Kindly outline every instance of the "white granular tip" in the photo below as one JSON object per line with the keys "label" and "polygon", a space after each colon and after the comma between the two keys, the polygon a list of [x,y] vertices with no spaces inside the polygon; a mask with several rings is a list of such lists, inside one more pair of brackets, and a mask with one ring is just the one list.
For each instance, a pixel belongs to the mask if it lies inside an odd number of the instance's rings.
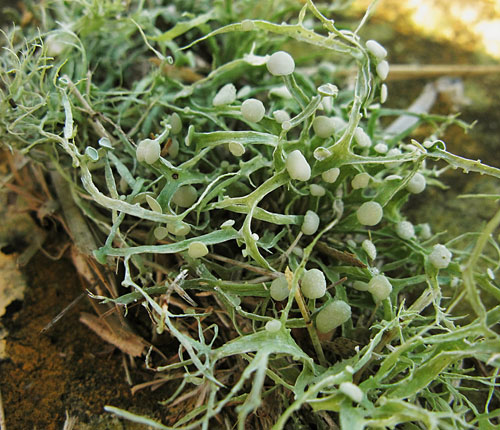
{"label": "white granular tip", "polygon": [[241,113],[244,119],[251,122],[258,122],[262,120],[265,114],[265,108],[263,104],[260,100],[253,98],[245,100],[242,104],[241,109]]}
{"label": "white granular tip", "polygon": [[383,275],[377,275],[372,277],[368,284],[368,290],[372,295],[374,299],[377,303],[387,299],[392,291],[392,286],[387,278]]}
{"label": "white granular tip", "polygon": [[270,56],[268,60],[266,65],[268,70],[272,75],[277,76],[284,76],[289,75],[293,73],[295,68],[295,63],[293,57],[288,53],[284,51],[278,51]]}
{"label": "white granular tip", "polygon": [[360,147],[370,147],[372,143],[370,138],[366,132],[360,127],[356,127],[354,134],[354,137],[357,143]]}
{"label": "white granular tip", "polygon": [[289,295],[288,283],[285,276],[280,276],[272,281],[270,288],[270,295],[273,300],[277,301],[281,301],[286,299]]}
{"label": "white granular tip", "polygon": [[331,303],[322,309],[318,314],[316,318],[316,325],[319,331],[323,333],[326,333],[332,330],[341,325],[351,318],[351,307],[344,301],[339,300]]}
{"label": "white granular tip", "polygon": [[377,254],[376,248],[372,241],[368,239],[367,239],[362,242],[362,247],[363,249],[371,260],[373,260],[376,258]]}
{"label": "white granular tip", "polygon": [[412,223],[407,221],[402,221],[396,224],[396,232],[399,237],[405,240],[409,240],[413,238],[415,236],[415,232],[414,227]]}
{"label": "white granular tip", "polygon": [[360,403],[363,399],[363,395],[364,397],[363,391],[356,385],[350,382],[342,382],[339,387],[339,391],[340,391],[347,396],[352,400],[357,403]]}
{"label": "white granular tip", "polygon": [[443,269],[447,267],[451,263],[452,254],[443,244],[438,244],[433,247],[433,250],[429,256],[429,260],[431,264],[435,267],[439,269]]}
{"label": "white granular tip", "polygon": [[383,214],[383,209],[379,203],[371,201],[373,202],[366,202],[362,204],[356,213],[358,221],[363,225],[372,226],[376,225],[381,221]]}
{"label": "white granular tip", "polygon": [[296,179],[302,181],[306,181],[310,179],[311,175],[311,169],[307,161],[303,155],[299,150],[293,150],[288,156],[286,162],[286,169],[292,179]]}
{"label": "white granular tip", "polygon": [[214,107],[221,106],[231,104],[236,100],[236,87],[232,84],[226,84],[218,91],[214,98],[212,103]]}
{"label": "white granular tip", "polygon": [[301,230],[305,235],[311,235],[315,234],[318,229],[320,221],[319,217],[314,211],[308,210],[305,215]]}
{"label": "white granular tip", "polygon": [[307,298],[312,299],[316,299],[320,298],[324,296],[326,292],[326,280],[324,275],[322,271],[318,269],[312,269],[305,272],[301,280],[301,290],[303,295]]}
{"label": "white granular tip", "polygon": [[376,57],[377,58],[382,60],[383,59],[387,56],[387,50],[378,42],[374,40],[368,40],[366,43],[366,47],[370,53]]}

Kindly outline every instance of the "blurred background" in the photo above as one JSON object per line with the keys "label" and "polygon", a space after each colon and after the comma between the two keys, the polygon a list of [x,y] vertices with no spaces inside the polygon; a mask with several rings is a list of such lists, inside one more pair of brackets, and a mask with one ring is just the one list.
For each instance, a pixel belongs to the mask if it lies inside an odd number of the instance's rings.
{"label": "blurred background", "polygon": [[[366,39],[376,39],[386,47],[389,53],[388,58],[393,71],[388,78],[389,98],[386,106],[406,109],[421,95],[426,85],[444,77],[454,84],[450,91],[440,92],[430,111],[446,115],[456,112],[462,120],[475,125],[466,133],[457,126],[451,126],[442,137],[451,152],[469,158],[480,159],[487,164],[500,167],[500,0],[380,0],[366,27],[359,33]],[[449,238],[464,231],[477,230],[490,219],[497,207],[496,201],[484,199],[462,199],[457,197],[464,194],[500,194],[500,188],[497,180],[474,174],[465,175],[461,172],[446,171],[440,178],[448,188],[443,190],[431,188],[426,196],[418,197],[411,202],[410,217],[416,222],[423,222],[431,217],[435,231],[447,231]],[[353,1],[346,15],[356,19],[367,9],[371,2],[367,0]],[[438,65],[454,66],[437,68],[443,73],[432,76],[432,67]],[[407,65],[400,69],[400,73],[396,73],[399,65]],[[422,137],[426,135],[425,130],[420,130]]]}

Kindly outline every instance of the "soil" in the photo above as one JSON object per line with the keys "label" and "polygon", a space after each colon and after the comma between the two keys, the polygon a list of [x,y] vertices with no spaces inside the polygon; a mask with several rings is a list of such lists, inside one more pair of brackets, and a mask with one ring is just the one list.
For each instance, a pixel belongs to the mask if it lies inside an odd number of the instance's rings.
{"label": "soil", "polygon": [[[140,405],[141,412],[153,417],[162,418],[157,406],[162,394],[155,391],[154,398],[149,390],[144,390],[132,395],[125,376],[122,354],[104,341],[79,322],[79,313],[83,311],[92,312],[89,302],[85,298],[44,334],[40,332],[58,313],[82,293],[82,285],[70,262],[65,259],[53,261],[39,253],[30,263],[25,272],[27,278],[28,288],[21,309],[11,305],[3,321],[9,332],[6,351],[9,359],[0,363],[1,385],[5,417],[9,429],[39,429],[50,430],[61,429],[66,418],[65,414],[76,417],[81,425],[75,428],[85,428],[82,424],[94,422],[94,418],[102,414],[104,405],[111,405],[133,411]],[[151,378],[151,374],[142,374],[137,369],[132,371],[132,379],[136,382]],[[90,428],[126,428],[112,426],[112,419],[103,427],[90,426]],[[145,427],[126,426],[128,429]]]}

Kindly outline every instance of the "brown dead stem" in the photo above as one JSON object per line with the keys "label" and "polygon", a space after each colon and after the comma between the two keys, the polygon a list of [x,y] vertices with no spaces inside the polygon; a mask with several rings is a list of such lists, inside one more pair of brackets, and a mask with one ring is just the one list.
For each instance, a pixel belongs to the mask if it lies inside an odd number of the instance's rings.
{"label": "brown dead stem", "polygon": [[107,342],[119,348],[121,351],[134,357],[142,355],[148,343],[143,339],[126,328],[119,325],[113,320],[109,319],[106,321],[91,314],[87,313],[81,313],[80,317],[80,321],[86,325],[100,337]]}

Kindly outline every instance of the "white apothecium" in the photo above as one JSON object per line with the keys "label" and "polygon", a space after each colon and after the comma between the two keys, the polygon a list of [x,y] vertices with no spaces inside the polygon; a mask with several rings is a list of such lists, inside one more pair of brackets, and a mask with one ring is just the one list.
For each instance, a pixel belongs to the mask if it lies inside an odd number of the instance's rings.
{"label": "white apothecium", "polygon": [[362,147],[370,147],[372,143],[370,138],[366,132],[360,127],[356,127],[354,134],[354,138],[359,146]]}
{"label": "white apothecium", "polygon": [[316,233],[318,229],[320,221],[319,217],[314,211],[310,210],[308,210],[305,215],[304,218],[303,225],[302,223],[301,229],[302,233],[306,235],[312,235]]}
{"label": "white apothecium", "polygon": [[228,148],[232,155],[238,157],[242,156],[245,152],[245,146],[239,142],[231,142],[228,144]]}
{"label": "white apothecium", "polygon": [[337,179],[340,173],[340,169],[336,167],[334,168],[329,169],[321,174],[322,178],[325,182],[330,183],[334,183]]}
{"label": "white apothecium", "polygon": [[383,214],[383,209],[381,205],[376,202],[372,201],[370,202],[366,202],[362,204],[356,213],[358,221],[363,225],[373,226],[377,224],[381,221]]}
{"label": "white apothecium", "polygon": [[243,31],[250,31],[254,29],[255,28],[255,24],[250,20],[246,19],[241,22],[241,27]]}
{"label": "white apothecium", "polygon": [[337,123],[332,118],[325,116],[317,116],[314,120],[312,125],[314,132],[318,137],[323,138],[327,138],[333,135],[335,131]]}
{"label": "white apothecium", "polygon": [[174,112],[171,116],[170,118],[171,132],[173,134],[177,134],[181,132],[182,130],[182,121],[180,117],[177,113]]}
{"label": "white apothecium", "polygon": [[220,226],[221,229],[228,229],[232,227],[235,224],[235,220],[231,219],[224,221]]}
{"label": "white apothecium", "polygon": [[168,223],[167,226],[168,232],[177,236],[184,236],[190,233],[191,227],[187,224],[181,221],[177,221],[177,222]]}
{"label": "white apothecium", "polygon": [[358,280],[357,280],[353,282],[353,288],[359,291],[368,291],[369,287],[369,284],[365,282]]}
{"label": "white apothecium", "polygon": [[162,208],[161,206],[156,199],[149,195],[146,195],[146,200],[152,211],[159,212],[157,213],[162,213]]}
{"label": "white apothecium", "polygon": [[266,65],[268,70],[272,75],[277,76],[285,76],[289,75],[293,73],[295,68],[295,63],[293,57],[288,53],[284,51],[278,51],[271,55],[267,61]]}
{"label": "white apothecium", "polygon": [[188,255],[192,258],[200,258],[205,256],[209,253],[207,246],[203,243],[199,241],[195,241],[195,242],[190,243],[188,249]]}
{"label": "white apothecium", "polygon": [[172,197],[172,202],[180,207],[191,207],[195,202],[197,198],[197,192],[195,188],[191,185],[186,185],[178,188]]}
{"label": "white apothecium", "polygon": [[372,241],[368,239],[365,239],[362,243],[362,247],[363,249],[371,260],[373,260],[376,258],[377,254],[376,248]]}
{"label": "white apothecium", "polygon": [[208,254],[208,250],[207,245],[206,245],[202,242],[191,242],[189,245],[188,249],[188,253],[191,258],[199,258],[203,257]]}
{"label": "white apothecium", "polygon": [[376,70],[377,74],[381,80],[385,80],[387,77],[389,73],[389,64],[386,60],[382,60],[376,67]]}
{"label": "white apothecium", "polygon": [[290,121],[290,115],[284,110],[277,110],[273,112],[273,116],[276,121],[280,124],[284,123],[286,121]]}
{"label": "white apothecium", "polygon": [[271,333],[277,332],[281,329],[282,325],[280,321],[276,319],[272,319],[265,324],[265,330]]}
{"label": "white apothecium", "polygon": [[383,104],[387,101],[388,93],[388,88],[386,84],[385,83],[381,85],[380,92],[380,103]]}
{"label": "white apothecium", "polygon": [[383,275],[377,275],[372,277],[368,284],[368,290],[372,295],[374,299],[377,303],[387,299],[392,291],[392,286],[388,279]]}
{"label": "white apothecium", "polygon": [[301,290],[303,295],[307,298],[312,299],[316,299],[320,298],[324,296],[326,292],[326,280],[324,275],[322,271],[318,269],[312,269],[306,271],[302,277],[301,282]]}
{"label": "white apothecium", "polygon": [[166,227],[160,226],[158,227],[156,227],[153,232],[154,235],[157,240],[161,240],[165,238],[168,234],[168,230]]}
{"label": "white apothecium", "polygon": [[445,246],[441,244],[436,244],[438,245],[434,245],[433,250],[429,256],[429,260],[431,264],[435,267],[439,269],[443,269],[447,267],[451,263],[452,254]]}
{"label": "white apothecium", "polygon": [[357,403],[360,403],[363,399],[364,394],[362,390],[356,385],[350,382],[342,382],[339,387],[339,391],[350,398],[352,400]]}
{"label": "white apothecium", "polygon": [[292,179],[296,179],[302,181],[306,181],[310,179],[311,175],[311,169],[307,161],[303,155],[300,150],[294,150],[287,156],[286,163],[286,169]]}
{"label": "white apothecium", "polygon": [[319,331],[323,333],[326,333],[332,330],[341,325],[347,321],[351,318],[351,307],[345,301],[337,300],[324,307],[318,314],[316,318],[316,326]]}
{"label": "white apothecium", "polygon": [[382,154],[386,154],[388,151],[388,145],[384,143],[377,143],[374,147],[375,152]]}
{"label": "white apothecium", "polygon": [[420,235],[422,239],[426,240],[431,238],[432,237],[432,233],[430,225],[427,223],[423,223],[425,224],[420,224]]}
{"label": "white apothecium", "polygon": [[174,159],[178,156],[180,147],[179,142],[175,137],[172,139],[167,151],[168,155],[173,159]]}
{"label": "white apothecium", "polygon": [[369,174],[365,172],[363,172],[356,175],[355,175],[351,182],[351,185],[354,190],[364,188],[368,186],[370,178]]}
{"label": "white apothecium", "polygon": [[212,104],[216,107],[231,104],[236,100],[236,89],[234,85],[230,83],[225,85],[218,91],[213,100]]}
{"label": "white apothecium", "polygon": [[139,162],[145,162],[148,164],[152,164],[156,162],[160,158],[161,150],[160,144],[157,140],[147,139],[143,139],[138,145],[136,149],[136,157]]}
{"label": "white apothecium", "polygon": [[281,301],[286,299],[289,295],[290,290],[288,288],[288,283],[285,276],[280,276],[273,280],[270,287],[270,295],[273,300],[277,301]]}
{"label": "white apothecium", "polygon": [[408,182],[406,186],[407,190],[411,193],[416,194],[418,194],[424,191],[426,187],[426,180],[424,176],[420,173],[418,172],[414,174],[414,175]]}
{"label": "white apothecium", "polygon": [[326,193],[326,192],[325,188],[320,185],[315,184],[311,184],[310,187],[310,192],[312,196],[321,197],[325,195]]}
{"label": "white apothecium", "polygon": [[387,56],[387,50],[378,42],[374,40],[368,40],[366,43],[366,47],[369,52],[377,58],[382,60],[383,59]]}
{"label": "white apothecium", "polygon": [[45,40],[45,46],[47,50],[47,55],[53,57],[58,56],[62,54],[66,46],[70,45],[70,40],[66,40],[65,34],[55,33],[48,36]]}
{"label": "white apothecium", "polygon": [[242,104],[241,109],[241,113],[244,119],[251,122],[258,122],[262,120],[265,114],[265,108],[263,104],[260,100],[253,98],[245,100]]}
{"label": "white apothecium", "polygon": [[[387,156],[392,157],[396,157],[402,154],[402,153],[401,149],[397,148],[392,148],[387,152]],[[383,163],[389,168],[395,168],[399,167],[402,163],[398,161],[394,161],[392,162]]]}

